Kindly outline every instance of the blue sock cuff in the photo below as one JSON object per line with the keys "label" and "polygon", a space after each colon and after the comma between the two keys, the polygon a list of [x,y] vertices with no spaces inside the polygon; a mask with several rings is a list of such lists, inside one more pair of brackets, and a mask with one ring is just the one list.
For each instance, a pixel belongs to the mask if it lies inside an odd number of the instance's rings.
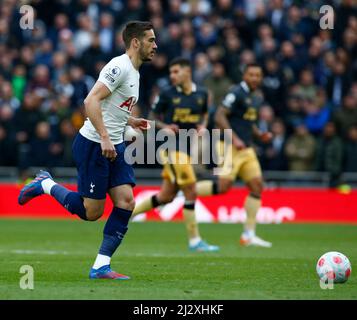
{"label": "blue sock cuff", "polygon": [[128,223],[130,219],[132,212],[131,211],[116,207],[114,207],[105,225],[103,232],[103,241],[99,251],[99,253],[107,256],[111,257],[117,248],[121,243],[128,229]]}
{"label": "blue sock cuff", "polygon": [[116,207],[113,207],[112,214],[114,213],[116,214],[120,214],[120,216],[128,220],[128,222],[132,214],[132,211]]}
{"label": "blue sock cuff", "polygon": [[114,235],[118,233],[119,232],[123,234],[125,234],[127,230],[127,226],[129,222],[132,213],[133,212],[128,210],[116,207],[113,207],[113,209],[110,215],[104,228],[104,229],[103,233],[107,235]]}
{"label": "blue sock cuff", "polygon": [[83,198],[76,192],[74,192],[62,186],[63,185],[55,184],[51,189],[51,194],[63,207],[67,209],[70,213],[78,215],[81,219],[86,220],[87,220],[86,214],[86,210],[83,203]]}

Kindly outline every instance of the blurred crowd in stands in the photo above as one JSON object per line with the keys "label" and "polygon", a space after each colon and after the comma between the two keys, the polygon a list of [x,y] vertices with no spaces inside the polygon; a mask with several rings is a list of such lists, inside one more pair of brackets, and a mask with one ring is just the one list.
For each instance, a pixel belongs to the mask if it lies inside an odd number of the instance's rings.
{"label": "blurred crowd in stands", "polygon": [[[83,101],[96,79],[100,70],[111,58],[124,52],[121,30],[128,20],[150,20],[154,24],[159,50],[152,63],[142,66],[140,97],[135,113],[142,116],[147,116],[153,98],[168,81],[168,61],[177,56],[187,57],[192,61],[194,82],[207,87],[210,93],[210,114],[212,115],[230,86],[241,81],[242,66],[255,61],[263,65],[264,75],[262,90],[266,101],[260,111],[258,125],[263,130],[271,130],[275,135],[271,144],[256,146],[264,170],[328,171],[337,178],[341,172],[357,172],[357,0],[328,1],[258,0],[149,0],[37,0],[29,1],[1,0],[0,5],[0,166],[17,166],[22,169],[32,166],[72,166],[71,141],[84,121]],[[21,29],[19,22],[22,16],[19,9],[22,4],[31,4],[35,13],[34,30]],[[320,29],[320,7],[327,4],[333,8],[333,29]]]}

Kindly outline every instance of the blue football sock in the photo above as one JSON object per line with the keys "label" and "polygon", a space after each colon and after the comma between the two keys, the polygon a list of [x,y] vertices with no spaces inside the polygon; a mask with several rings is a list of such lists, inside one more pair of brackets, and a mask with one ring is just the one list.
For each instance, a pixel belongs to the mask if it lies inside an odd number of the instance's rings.
{"label": "blue football sock", "polygon": [[116,207],[114,207],[105,225],[103,233],[103,241],[99,251],[99,255],[100,254],[111,257],[118,247],[122,241],[122,240],[128,229],[128,223],[132,213],[131,211]]}
{"label": "blue football sock", "polygon": [[57,184],[52,187],[50,192],[53,197],[65,208],[71,213],[77,215],[82,219],[87,221],[86,210],[83,203],[83,198],[76,192],[74,192],[58,184]]}

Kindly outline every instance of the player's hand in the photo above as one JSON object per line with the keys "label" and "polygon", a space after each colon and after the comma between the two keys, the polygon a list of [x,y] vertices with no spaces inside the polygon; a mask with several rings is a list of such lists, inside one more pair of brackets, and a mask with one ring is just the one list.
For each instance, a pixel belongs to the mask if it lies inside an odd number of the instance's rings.
{"label": "player's hand", "polygon": [[168,124],[170,125],[166,125],[163,129],[164,130],[170,134],[175,134],[179,132],[179,126],[175,124]]}
{"label": "player's hand", "polygon": [[198,136],[202,136],[204,134],[206,127],[206,126],[199,124],[195,127],[197,128],[197,132]]}
{"label": "player's hand", "polygon": [[260,134],[260,140],[264,143],[268,143],[272,140],[273,136],[271,132],[264,132]]}
{"label": "player's hand", "polygon": [[151,128],[150,121],[146,119],[142,118],[131,118],[130,125],[132,128],[136,129],[145,130],[149,130]]}
{"label": "player's hand", "polygon": [[107,158],[111,161],[114,161],[117,156],[117,153],[114,146],[109,137],[102,137],[101,139],[101,143],[102,155]]}
{"label": "player's hand", "polygon": [[233,136],[232,138],[232,142],[235,147],[239,150],[245,149],[246,147],[245,143],[240,139],[236,136]]}

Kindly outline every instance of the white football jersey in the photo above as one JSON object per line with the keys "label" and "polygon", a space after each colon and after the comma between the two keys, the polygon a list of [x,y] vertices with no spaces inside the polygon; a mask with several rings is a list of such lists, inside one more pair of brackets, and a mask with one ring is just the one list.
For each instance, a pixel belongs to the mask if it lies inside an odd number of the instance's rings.
{"label": "white football jersey", "polygon": [[[111,94],[101,102],[102,115],[104,123],[113,144],[118,144],[124,141],[124,133],[127,122],[133,107],[137,103],[139,96],[139,80],[140,76],[138,71],[134,67],[128,55],[124,54],[114,58],[108,63],[105,66],[100,73],[98,80],[106,86],[111,92]],[[80,133],[89,140],[100,143],[101,139],[98,133],[88,117],[80,130]]]}

